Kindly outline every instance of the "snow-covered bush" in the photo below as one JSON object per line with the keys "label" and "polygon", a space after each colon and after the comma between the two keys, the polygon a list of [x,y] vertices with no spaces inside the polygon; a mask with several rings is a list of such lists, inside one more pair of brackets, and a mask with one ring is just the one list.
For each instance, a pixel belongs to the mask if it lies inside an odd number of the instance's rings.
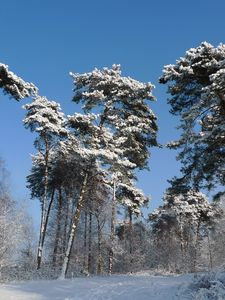
{"label": "snow-covered bush", "polygon": [[189,297],[190,295],[190,299],[201,300],[221,300],[225,299],[225,272],[224,270],[222,271],[214,272],[205,274],[197,275],[195,276],[193,281],[184,292],[183,295],[188,294]]}

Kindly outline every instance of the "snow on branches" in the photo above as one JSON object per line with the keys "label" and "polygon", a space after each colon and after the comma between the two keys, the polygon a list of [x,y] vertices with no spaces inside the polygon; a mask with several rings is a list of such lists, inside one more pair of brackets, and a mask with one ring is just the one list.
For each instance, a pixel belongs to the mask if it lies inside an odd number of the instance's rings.
{"label": "snow on branches", "polygon": [[171,113],[180,116],[180,125],[179,127],[182,131],[179,142],[170,143],[170,147],[181,148],[179,158],[184,165],[183,172],[186,177],[198,184],[206,184],[210,188],[213,183],[220,184],[225,182],[224,158],[225,114],[225,45],[221,44],[217,47],[213,47],[211,44],[204,42],[199,47],[188,50],[185,56],[176,61],[176,64],[170,65],[164,67],[163,75],[160,79],[160,83],[168,83],[168,92],[170,95],[168,102],[171,106]]}
{"label": "snow on branches", "polygon": [[3,89],[4,92],[11,95],[14,99],[19,100],[23,99],[23,98],[32,96],[36,96],[38,91],[37,87],[32,83],[26,82],[22,79],[9,70],[7,65],[3,64],[0,63],[0,88],[4,88]]}
{"label": "snow on branches", "polygon": [[175,194],[165,193],[164,199],[164,204],[155,210],[149,216],[154,228],[160,231],[165,226],[171,226],[168,224],[178,224],[175,226],[185,226],[183,225],[188,224],[195,227],[204,224],[211,225],[215,217],[220,213],[216,206],[209,203],[207,197],[203,194],[201,192],[197,192],[193,190],[190,190],[185,193]]}
{"label": "snow on branches", "polygon": [[111,69],[105,68],[101,70],[95,68],[92,72],[81,74],[71,74],[74,80],[74,95],[73,100],[77,103],[82,103],[85,112],[89,112],[95,109],[99,110],[99,116],[96,122],[100,129],[104,126],[111,128],[115,140],[120,139],[124,143],[120,146],[124,151],[127,158],[138,167],[142,168],[146,166],[149,155],[149,151],[147,147],[157,145],[156,138],[157,131],[156,118],[146,101],[155,99],[152,93],[153,85],[149,83],[143,83],[128,77],[122,77],[121,72],[120,65],[113,65]]}
{"label": "snow on branches", "polygon": [[23,108],[27,110],[27,114],[24,120],[25,127],[29,128],[33,131],[35,131],[42,135],[42,134],[53,135],[66,135],[67,131],[64,127],[65,121],[64,114],[60,111],[61,109],[59,104],[53,101],[49,101],[46,97],[37,97],[34,101],[30,103],[23,106]]}
{"label": "snow on branches", "polygon": [[116,194],[117,197],[120,201],[122,205],[131,209],[131,212],[138,216],[141,215],[141,208],[147,204],[149,200],[143,193],[142,190],[141,190],[137,188],[132,184],[119,183],[119,185]]}
{"label": "snow on branches", "polygon": [[[82,99],[85,99],[85,109],[90,109],[97,104],[96,102],[108,100],[115,101],[119,99],[131,99],[135,100],[139,99],[143,99],[153,100],[154,98],[151,92],[154,86],[150,83],[145,84],[133,79],[129,77],[122,77],[121,72],[120,65],[113,65],[111,69],[105,68],[101,70],[96,68],[92,72],[81,74],[75,74],[71,72],[70,75],[73,77],[75,86],[76,86],[75,91],[74,101],[78,102]],[[88,89],[83,92],[81,87],[88,86]]]}
{"label": "snow on branches", "polygon": [[[154,86],[150,83],[143,83],[129,77],[122,77],[120,65],[113,65],[112,68],[95,69],[91,72],[82,74],[78,74],[70,73],[74,80],[74,95],[73,100],[77,103],[82,103],[84,112],[89,113],[84,116],[77,114],[69,117],[69,121],[76,132],[83,136],[86,130],[86,146],[91,147],[95,151],[108,167],[111,173],[112,181],[114,181],[113,176],[118,173],[123,174],[119,181],[117,179],[117,185],[121,183],[125,184],[135,177],[133,173],[136,168],[140,169],[147,168],[149,153],[149,147],[153,146],[157,146],[156,136],[157,132],[156,117],[148,105],[148,101],[154,101],[152,90]],[[137,211],[144,201],[137,200],[138,205],[134,206],[135,198],[133,184],[130,184],[129,195],[132,199],[129,205],[130,207],[132,201],[133,208]],[[97,109],[98,114],[95,118],[93,114]],[[128,185],[126,189],[128,195]]]}

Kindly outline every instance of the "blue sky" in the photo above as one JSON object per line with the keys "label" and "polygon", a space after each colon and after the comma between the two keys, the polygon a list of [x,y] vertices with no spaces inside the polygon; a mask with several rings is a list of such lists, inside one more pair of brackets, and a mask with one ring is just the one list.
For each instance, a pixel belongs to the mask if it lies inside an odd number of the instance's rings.
{"label": "blue sky", "polygon": [[[110,66],[115,63],[121,64],[123,75],[127,75],[144,82],[152,82],[156,87],[154,94],[157,98],[157,102],[152,104],[152,108],[159,119],[159,143],[165,143],[176,138],[178,134],[175,128],[177,120],[168,113],[169,108],[166,102],[166,87],[158,85],[158,79],[161,74],[164,65],[173,63],[191,47],[196,47],[203,41],[207,41],[216,46],[224,40],[225,17],[224,19],[225,4],[224,0],[191,0],[187,1],[173,0],[168,1],[134,0],[84,0],[80,1],[72,0],[59,1],[55,0],[9,0],[1,2],[0,9],[0,18],[1,22],[0,31],[1,42],[0,51],[0,62],[8,64],[11,70],[26,80],[35,83],[39,88],[40,94],[60,103],[63,110],[66,114],[71,114],[77,110],[76,105],[71,102],[72,94],[72,81],[68,74],[71,71],[80,73],[90,71],[95,67]],[[29,193],[25,188],[27,176],[31,166],[30,154],[35,152],[33,145],[34,137],[29,131],[24,129],[22,122],[24,111],[21,107],[27,100],[20,103],[15,102],[0,94],[0,156],[4,159],[11,174],[12,193],[18,199],[29,198]],[[179,165],[176,161],[174,151],[163,149],[154,149],[149,164],[151,172],[144,172],[140,173],[138,186],[153,197],[149,209],[157,207],[160,203],[164,190],[168,185],[166,180],[179,173]],[[38,220],[38,202],[31,204],[32,213]]]}

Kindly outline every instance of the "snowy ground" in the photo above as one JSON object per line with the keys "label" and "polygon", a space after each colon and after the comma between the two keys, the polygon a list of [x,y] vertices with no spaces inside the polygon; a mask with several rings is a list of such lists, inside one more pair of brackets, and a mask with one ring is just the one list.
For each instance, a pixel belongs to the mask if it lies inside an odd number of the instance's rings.
{"label": "snowy ground", "polygon": [[151,276],[147,275],[118,276],[104,277],[97,277],[77,278],[72,280],[58,281],[36,281],[23,283],[5,284],[0,285],[0,300],[80,300],[154,300],[167,300],[184,299],[184,297],[179,295],[181,288],[191,281],[191,276]]}

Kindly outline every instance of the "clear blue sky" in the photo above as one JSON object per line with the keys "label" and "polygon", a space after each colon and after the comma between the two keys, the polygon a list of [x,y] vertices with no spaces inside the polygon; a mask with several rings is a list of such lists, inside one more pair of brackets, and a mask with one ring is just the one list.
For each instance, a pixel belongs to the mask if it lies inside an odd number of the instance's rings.
{"label": "clear blue sky", "polygon": [[[95,67],[110,66],[115,63],[121,64],[123,73],[143,82],[151,81],[156,87],[154,94],[158,100],[151,106],[159,120],[159,142],[164,143],[178,137],[175,129],[176,119],[168,113],[169,108],[166,102],[166,87],[158,85],[158,79],[165,64],[175,63],[176,59],[184,55],[189,48],[198,46],[202,41],[207,41],[216,46],[221,42],[225,42],[224,32],[225,28],[225,0],[190,0],[186,1],[176,0],[165,1],[139,0],[84,0],[80,1],[72,0],[59,1],[55,0],[9,0],[0,2],[0,35],[1,39],[0,54],[0,61],[9,65],[11,70],[26,80],[35,83],[39,88],[41,94],[60,103],[64,112],[69,115],[76,111],[76,105],[71,102],[72,94],[72,81],[68,74],[71,71],[80,73],[90,71]],[[20,199],[29,197],[29,192],[25,189],[26,181],[25,177],[29,174],[31,163],[29,154],[35,152],[33,145],[34,136],[27,130],[23,128],[22,120],[24,116],[24,112],[21,107],[26,101],[18,103],[0,94],[0,156],[5,159],[8,168],[11,174],[12,191],[14,196]],[[151,171],[140,174],[138,185],[148,194],[152,195],[151,210],[159,205],[164,191],[168,185],[167,180],[178,173],[180,167],[176,161],[174,151],[164,150],[152,150],[152,157],[149,163]],[[37,203],[31,206],[33,215],[38,219],[38,207]]]}

